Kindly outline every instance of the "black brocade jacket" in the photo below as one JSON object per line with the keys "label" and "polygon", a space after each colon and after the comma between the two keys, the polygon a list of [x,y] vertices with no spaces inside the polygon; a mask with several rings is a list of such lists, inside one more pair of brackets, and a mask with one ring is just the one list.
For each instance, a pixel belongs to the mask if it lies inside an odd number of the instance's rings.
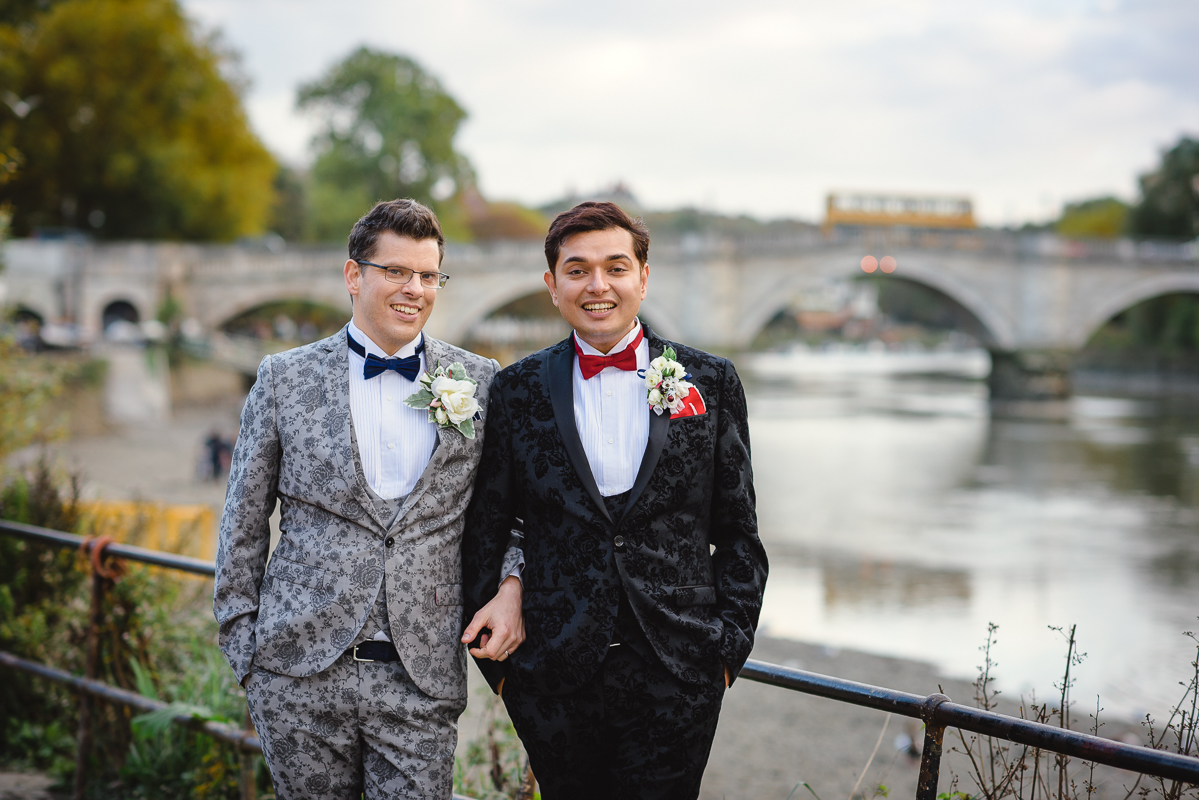
{"label": "black brocade jacket", "polygon": [[487,436],[463,536],[463,578],[466,620],[494,596],[514,519],[523,520],[525,567],[523,574],[526,642],[504,662],[476,661],[494,690],[506,675],[534,694],[568,693],[595,675],[614,636],[621,586],[646,639],[664,666],[683,681],[696,682],[719,672],[721,658],[735,678],[752,649],[768,568],[766,555],[758,536],[745,399],[741,382],[729,360],[663,340],[646,328],[651,360],[672,345],[706,405],[706,414],[675,419],[650,412],[650,432],[646,451],[623,513],[611,518],[591,472],[574,420],[572,372],[575,354],[570,337],[499,372],[491,388]]}

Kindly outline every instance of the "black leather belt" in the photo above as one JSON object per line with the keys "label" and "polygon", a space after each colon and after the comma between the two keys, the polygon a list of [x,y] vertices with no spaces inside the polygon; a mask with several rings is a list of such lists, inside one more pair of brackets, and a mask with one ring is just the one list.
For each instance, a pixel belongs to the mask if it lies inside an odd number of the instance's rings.
{"label": "black leather belt", "polygon": [[355,661],[364,662],[382,662],[387,663],[401,660],[392,642],[382,641],[368,641],[353,647],[346,651]]}

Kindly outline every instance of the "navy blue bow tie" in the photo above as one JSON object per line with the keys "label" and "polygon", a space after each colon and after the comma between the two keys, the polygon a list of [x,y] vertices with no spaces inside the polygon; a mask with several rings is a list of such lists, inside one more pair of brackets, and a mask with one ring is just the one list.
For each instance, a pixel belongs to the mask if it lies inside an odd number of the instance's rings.
{"label": "navy blue bow tie", "polygon": [[347,329],[347,339],[349,348],[365,359],[363,377],[368,380],[388,370],[393,370],[410,381],[415,381],[420,371],[420,354],[424,348],[423,337],[420,344],[416,347],[414,355],[404,358],[382,358],[374,354],[367,354],[364,347],[352,338]]}

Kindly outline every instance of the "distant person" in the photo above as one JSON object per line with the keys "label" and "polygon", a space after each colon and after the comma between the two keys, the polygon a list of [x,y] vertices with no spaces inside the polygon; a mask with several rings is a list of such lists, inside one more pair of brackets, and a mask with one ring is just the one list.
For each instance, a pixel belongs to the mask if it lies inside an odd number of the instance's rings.
{"label": "distant person", "polygon": [[[457,722],[467,700],[460,548],[464,519],[489,421],[489,388],[498,364],[422,333],[446,277],[439,271],[445,242],[433,211],[410,199],[379,203],[353,226],[343,271],[353,319],[334,336],[264,359],[244,408],[219,535],[214,602],[221,647],[242,686],[279,798],[450,798]],[[518,551],[512,550],[491,602],[474,621],[492,633],[475,655],[502,661],[523,642]],[[268,564],[269,517],[279,502],[282,537]],[[458,376],[421,383],[423,375],[452,365]]]}
{"label": "distant person", "polygon": [[[725,693],[752,649],[767,573],[767,558],[758,536],[745,399],[741,382],[730,361],[659,337],[636,317],[648,289],[648,230],[612,203],[587,202],[557,216],[547,236],[545,282],[554,303],[574,332],[567,339],[501,370],[491,388],[488,432],[463,546],[467,613],[493,602],[513,519],[523,519],[526,644],[503,663],[481,660],[479,666],[508,709],[546,800],[697,798]],[[481,628],[478,619],[463,634],[471,639]]]}
{"label": "distant person", "polygon": [[214,429],[209,434],[204,443],[206,454],[208,477],[214,481],[219,481],[228,471],[231,462],[232,446],[223,436],[219,430]]}

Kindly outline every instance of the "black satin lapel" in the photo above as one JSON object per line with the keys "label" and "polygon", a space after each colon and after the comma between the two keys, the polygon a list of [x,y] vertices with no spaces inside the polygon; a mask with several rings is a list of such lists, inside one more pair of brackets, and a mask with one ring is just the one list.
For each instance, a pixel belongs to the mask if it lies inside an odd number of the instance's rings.
{"label": "black satin lapel", "polygon": [[557,428],[576,471],[584,486],[605,518],[612,520],[592,472],[577,429],[574,412],[573,389],[573,374],[574,356],[573,349],[568,341],[568,346],[550,354],[546,364],[548,385]]}
{"label": "black satin lapel", "polygon": [[[647,444],[634,484],[630,492],[622,517],[630,512],[651,477],[663,450],[667,437],[670,421],[669,413],[656,414],[652,409],[648,411],[650,418],[650,426]],[[646,328],[646,335],[649,340],[650,360],[660,357],[664,350],[663,343]]]}

